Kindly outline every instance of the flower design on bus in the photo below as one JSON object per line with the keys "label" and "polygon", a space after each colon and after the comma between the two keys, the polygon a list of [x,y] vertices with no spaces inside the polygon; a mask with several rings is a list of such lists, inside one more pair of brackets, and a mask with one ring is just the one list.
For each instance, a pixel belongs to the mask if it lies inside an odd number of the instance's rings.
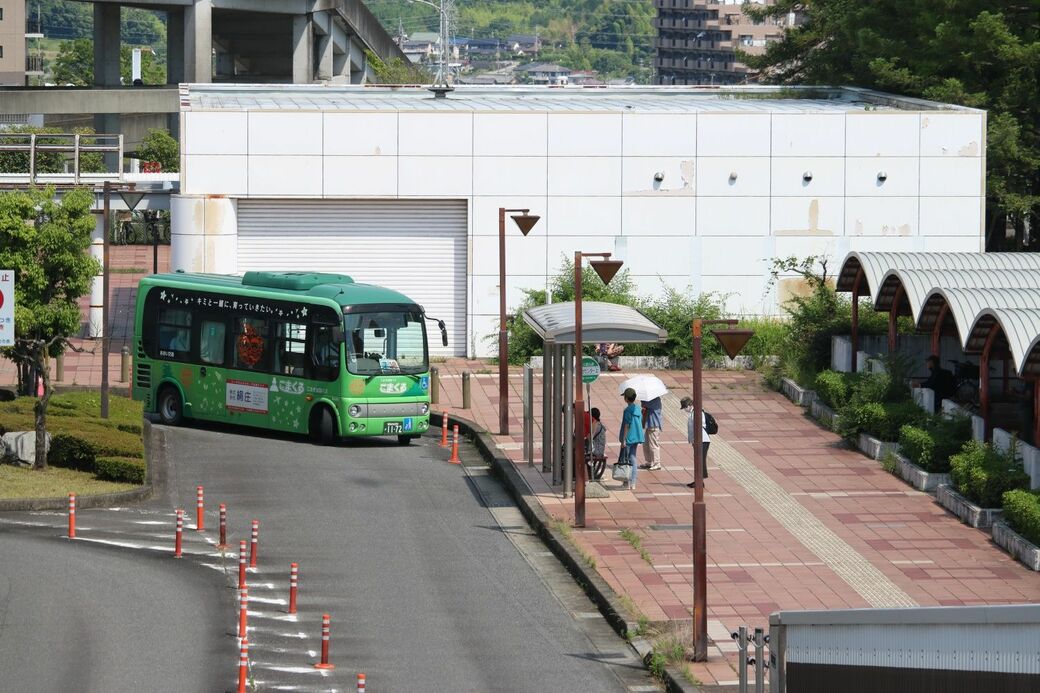
{"label": "flower design on bus", "polygon": [[255,328],[247,323],[243,328],[243,332],[238,339],[237,349],[240,362],[251,368],[255,367],[261,360],[263,356],[264,344],[264,340],[257,332]]}

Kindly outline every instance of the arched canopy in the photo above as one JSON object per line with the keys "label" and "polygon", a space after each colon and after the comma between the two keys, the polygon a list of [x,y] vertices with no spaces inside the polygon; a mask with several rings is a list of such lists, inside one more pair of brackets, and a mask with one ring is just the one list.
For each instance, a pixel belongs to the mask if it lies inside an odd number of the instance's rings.
{"label": "arched canopy", "polygon": [[[590,343],[657,343],[666,341],[669,333],[633,307],[617,304],[582,300],[582,320],[583,342]],[[524,311],[523,318],[543,340],[551,340],[558,344],[573,344],[575,340],[575,302],[564,302],[534,307]]]}
{"label": "arched canopy", "polygon": [[1040,270],[1040,253],[1002,253],[882,252],[850,252],[843,261],[836,283],[836,290],[840,292],[851,292],[857,275],[862,269],[865,282],[860,284],[860,294],[876,297],[884,276],[891,270],[980,270],[1003,269],[1027,269]]}
{"label": "arched canopy", "polygon": [[1016,269],[990,269],[985,270],[973,269],[941,270],[910,270],[892,269],[884,274],[877,290],[874,303],[877,310],[884,311],[891,311],[897,290],[901,287],[915,322],[919,322],[926,299],[933,289],[942,288],[982,289],[987,288],[1034,288],[1040,285],[1040,274],[1036,270]]}
{"label": "arched canopy", "polygon": [[1020,375],[1040,376],[1040,308],[990,308],[982,309],[975,318],[965,341],[971,351],[982,351],[985,342],[993,327],[997,326],[1003,334],[1008,344],[1016,370]]}
{"label": "arched canopy", "polygon": [[1031,308],[1040,307],[1040,287],[1034,288],[933,288],[924,299],[916,325],[919,331],[932,333],[941,314],[946,313],[955,323],[960,344],[964,346],[975,319],[986,307],[999,306],[1009,308]]}

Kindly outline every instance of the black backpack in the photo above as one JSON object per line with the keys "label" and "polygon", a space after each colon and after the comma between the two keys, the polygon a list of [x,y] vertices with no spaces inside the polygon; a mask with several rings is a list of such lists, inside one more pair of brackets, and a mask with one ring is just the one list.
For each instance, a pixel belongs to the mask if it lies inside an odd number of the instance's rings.
{"label": "black backpack", "polygon": [[717,434],[719,429],[717,421],[711,414],[706,411],[703,412],[705,419],[705,431],[710,435]]}

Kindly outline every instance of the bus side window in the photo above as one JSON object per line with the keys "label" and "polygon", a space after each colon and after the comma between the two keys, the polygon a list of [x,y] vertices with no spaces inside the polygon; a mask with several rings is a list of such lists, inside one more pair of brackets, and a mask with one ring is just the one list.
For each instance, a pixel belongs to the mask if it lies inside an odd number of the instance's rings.
{"label": "bus side window", "polygon": [[323,380],[335,380],[338,375],[340,364],[340,347],[333,339],[333,330],[331,326],[320,325],[315,327],[312,332],[314,336],[311,345],[311,362],[314,368],[314,377]]}
{"label": "bus side window", "polygon": [[226,325],[223,321],[209,320],[204,320],[201,325],[200,348],[199,356],[203,363],[218,365],[223,365],[225,361],[226,329]]}
{"label": "bus side window", "polygon": [[157,325],[159,352],[160,357],[172,359],[189,351],[191,346],[191,333],[192,315],[190,311],[179,309],[162,309],[159,314]]}
{"label": "bus side window", "polygon": [[302,324],[283,323],[279,325],[279,333],[278,364],[275,370],[281,374],[299,377],[305,377],[307,326]]}
{"label": "bus side window", "polygon": [[233,365],[236,368],[260,371],[266,370],[270,361],[270,340],[268,334],[268,324],[266,320],[251,318],[237,318],[235,322]]}

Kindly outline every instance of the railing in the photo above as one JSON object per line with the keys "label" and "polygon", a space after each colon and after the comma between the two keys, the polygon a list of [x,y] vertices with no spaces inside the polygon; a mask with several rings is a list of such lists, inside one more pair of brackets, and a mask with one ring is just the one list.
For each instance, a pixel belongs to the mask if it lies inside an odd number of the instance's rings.
{"label": "railing", "polygon": [[[28,156],[27,171],[0,171],[0,181],[8,181],[13,178],[15,182],[42,183],[70,183],[78,185],[85,180],[123,180],[122,164],[123,156],[123,136],[118,134],[70,134],[0,133],[0,154],[20,154]],[[116,155],[117,164],[116,171],[82,172],[82,157],[89,154]],[[72,170],[63,172],[38,172],[38,158],[46,155],[72,156]]]}
{"label": "railing", "polygon": [[44,62],[42,56],[26,56],[26,67],[25,69],[26,73],[41,74],[44,72]]}

